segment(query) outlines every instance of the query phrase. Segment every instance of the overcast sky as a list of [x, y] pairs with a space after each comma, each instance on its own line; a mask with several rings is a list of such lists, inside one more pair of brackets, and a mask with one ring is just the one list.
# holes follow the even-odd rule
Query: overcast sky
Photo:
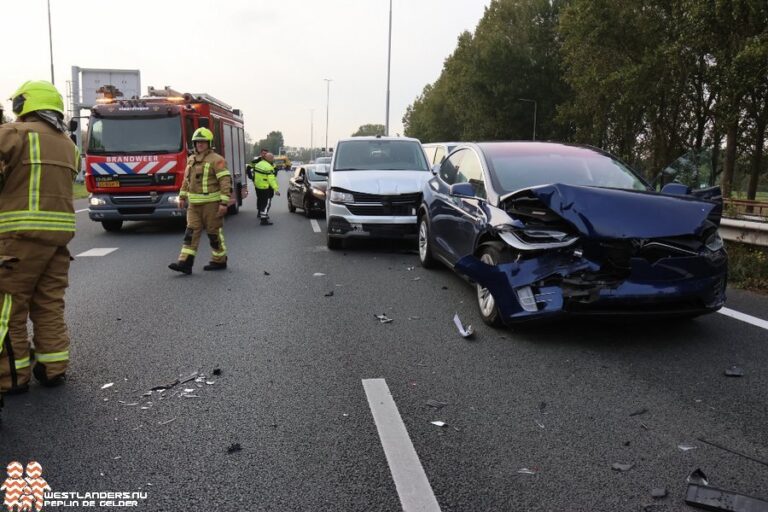
[[[329, 145], [367, 123], [385, 124], [388, 0], [216, 0], [156, 1], [51, 0], [55, 82], [65, 96], [72, 67], [140, 69], [143, 94], [149, 84], [158, 87], [169, 85], [182, 92], [206, 92], [244, 111], [247, 132], [257, 141], [272, 130], [282, 130], [287, 146], [310, 146], [310, 109], [314, 109], [314, 144], [322, 147], [325, 137], [326, 85], [322, 78], [331, 78]], [[402, 118], [406, 108], [427, 84], [439, 77], [444, 59], [454, 51], [459, 33], [475, 28], [490, 0], [394, 0], [390, 132], [402, 134]], [[9, 95], [26, 79], [50, 79], [46, 0], [0, 1], [3, 44], [0, 92], [7, 115], [10, 111]]]

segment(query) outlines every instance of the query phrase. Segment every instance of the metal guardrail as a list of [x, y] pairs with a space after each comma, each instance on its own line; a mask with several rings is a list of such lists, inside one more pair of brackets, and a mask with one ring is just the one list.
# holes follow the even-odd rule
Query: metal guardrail
[[729, 241], [739, 242], [757, 246], [768, 247], [768, 222], [757, 222], [738, 219], [726, 218], [722, 218], [719, 230], [722, 238]]

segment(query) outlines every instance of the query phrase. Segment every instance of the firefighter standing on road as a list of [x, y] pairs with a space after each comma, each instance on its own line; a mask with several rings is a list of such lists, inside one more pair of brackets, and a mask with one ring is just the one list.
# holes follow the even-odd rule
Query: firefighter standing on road
[[[27, 391], [31, 372], [42, 385], [51, 387], [63, 384], [69, 360], [69, 339], [64, 318], [64, 298], [71, 258], [66, 246], [76, 233], [72, 186], [80, 164], [79, 151], [65, 133], [63, 102], [61, 95], [51, 83], [43, 81], [27, 81], [11, 97], [17, 121], [0, 126], [0, 374], [0, 389], [8, 395]], [[27, 330], [28, 318], [33, 323], [35, 352], [32, 357]]]
[[191, 275], [193, 265], [202, 231], [206, 230], [213, 254], [210, 263], [203, 268], [207, 271], [227, 269], [227, 252], [223, 232], [223, 218], [227, 211], [232, 189], [231, 173], [226, 166], [226, 160], [212, 149], [213, 134], [208, 128], [198, 128], [191, 137], [195, 147], [195, 154], [189, 157], [180, 194], [180, 206], [187, 209], [187, 227], [182, 248], [178, 261], [169, 265], [169, 269]]
[[254, 181], [257, 197], [257, 206], [262, 225], [272, 225], [269, 219], [269, 211], [271, 207], [271, 200], [274, 195], [280, 196], [279, 188], [276, 176], [276, 172], [273, 165], [274, 157], [273, 153], [267, 153], [264, 158], [254, 167]]

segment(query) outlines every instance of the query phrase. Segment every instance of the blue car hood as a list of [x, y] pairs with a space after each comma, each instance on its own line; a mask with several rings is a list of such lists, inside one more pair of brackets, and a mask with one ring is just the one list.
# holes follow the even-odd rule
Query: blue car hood
[[500, 199], [501, 204], [512, 202], [523, 194], [531, 194], [537, 198], [547, 207], [573, 225], [582, 235], [592, 238], [611, 238], [616, 239], [639, 238], [659, 238], [701, 234], [706, 227], [711, 226], [707, 219], [718, 204], [685, 196], [673, 196], [650, 192], [557, 184], [553, 184], [528, 189], [504, 196]]

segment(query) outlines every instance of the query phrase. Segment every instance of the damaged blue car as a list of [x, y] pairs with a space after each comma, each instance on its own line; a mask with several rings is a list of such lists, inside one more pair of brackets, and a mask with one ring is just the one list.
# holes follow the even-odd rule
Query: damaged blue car
[[718, 229], [723, 206], [718, 186], [694, 191], [679, 183], [669, 183], [659, 193], [630, 168], [612, 155], [594, 148], [556, 143], [520, 142], [493, 142], [461, 145], [443, 163], [431, 169], [435, 176], [426, 184], [418, 217], [419, 258], [425, 269], [442, 262], [475, 284], [480, 315], [487, 324], [497, 326], [561, 315], [639, 315], [692, 317], [715, 311], [724, 306], [727, 277], [727, 256]]

